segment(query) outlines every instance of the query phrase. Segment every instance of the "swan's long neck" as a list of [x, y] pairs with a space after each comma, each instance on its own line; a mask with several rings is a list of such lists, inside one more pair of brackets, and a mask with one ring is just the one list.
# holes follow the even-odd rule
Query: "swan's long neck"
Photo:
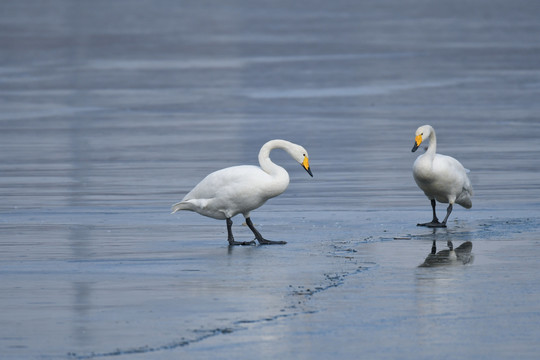
[[434, 157], [436, 153], [437, 143], [435, 130], [432, 127], [431, 129], [429, 139], [429, 143], [428, 148], [425, 154], [429, 156], [430, 157]]
[[290, 154], [293, 144], [287, 141], [283, 140], [271, 140], [264, 144], [260, 150], [258, 157], [259, 163], [261, 168], [267, 173], [273, 176], [282, 175], [284, 172], [288, 179], [288, 175], [284, 168], [273, 163], [270, 158], [270, 152], [274, 149], [282, 149], [286, 151]]

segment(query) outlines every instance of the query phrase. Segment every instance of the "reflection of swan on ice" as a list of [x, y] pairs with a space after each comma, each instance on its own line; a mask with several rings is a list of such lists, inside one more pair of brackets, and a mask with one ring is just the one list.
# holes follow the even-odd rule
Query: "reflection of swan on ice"
[[436, 250], [436, 240], [433, 240], [431, 252], [426, 258], [423, 264], [418, 267], [429, 267], [438, 266], [468, 264], [472, 263], [474, 259], [474, 255], [471, 253], [472, 249], [472, 244], [469, 240], [465, 242], [455, 249], [453, 248], [453, 244], [451, 241], [447, 241], [448, 249], [442, 250], [438, 252]]

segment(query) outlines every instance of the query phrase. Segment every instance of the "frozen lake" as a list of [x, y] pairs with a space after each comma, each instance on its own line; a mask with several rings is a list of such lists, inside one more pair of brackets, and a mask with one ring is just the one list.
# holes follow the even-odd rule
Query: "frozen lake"
[[[0, 2], [0, 284], [0, 352], [2, 359], [396, 359], [537, 359], [540, 348], [540, 92], [540, 3], [533, 1], [308, 1], [255, 3], [251, 1], [18, 1]], [[273, 151], [272, 160], [288, 169], [292, 181], [287, 191], [251, 214], [255, 224], [268, 239], [288, 241], [286, 246], [228, 247], [225, 223], [192, 213], [170, 214], [170, 208], [210, 171], [237, 164], [256, 164], [260, 145], [276, 137], [302, 144], [309, 152], [313, 179], [283, 152]], [[414, 130], [422, 124], [433, 124], [438, 136], [438, 152], [457, 157], [469, 170], [475, 193], [471, 211], [455, 206], [447, 229], [418, 228], [415, 223], [431, 220], [431, 206], [412, 178]], [[241, 216], [233, 218], [236, 240], [253, 239]], [[445, 256], [448, 241], [469, 250], [453, 262]], [[441, 254], [431, 255], [434, 240]]]

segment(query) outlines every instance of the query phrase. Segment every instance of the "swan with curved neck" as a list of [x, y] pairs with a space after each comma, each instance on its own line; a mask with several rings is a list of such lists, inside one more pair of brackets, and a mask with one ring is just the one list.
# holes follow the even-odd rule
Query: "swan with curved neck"
[[270, 152], [274, 149], [283, 149], [295, 160], [312, 176], [307, 151], [301, 146], [285, 140], [276, 139], [265, 143], [260, 150], [258, 158], [260, 166], [242, 165], [222, 169], [209, 174], [186, 195], [181, 202], [172, 205], [172, 213], [182, 210], [193, 211], [205, 216], [226, 221], [227, 225], [228, 241], [230, 245], [251, 245], [255, 242], [236, 242], [232, 233], [232, 222], [231, 218], [238, 214], [242, 214], [246, 218], [246, 223], [253, 233], [259, 244], [285, 244], [285, 241], [273, 241], [265, 239], [254, 226], [250, 217], [250, 212], [260, 207], [269, 199], [279, 195], [285, 191], [289, 183], [289, 176], [286, 170], [271, 161]]
[[[430, 199], [433, 213], [433, 218], [431, 222], [418, 224], [418, 226], [437, 227], [445, 227], [449, 216], [452, 211], [454, 202], [468, 209], [472, 207], [472, 203], [471, 199], [473, 192], [471, 184], [467, 175], [467, 171], [459, 161], [452, 157], [436, 153], [436, 149], [437, 143], [435, 131], [431, 125], [424, 125], [417, 129], [415, 135], [415, 142], [411, 152], [416, 151], [424, 140], [427, 138], [429, 142], [427, 151], [416, 159], [413, 166], [413, 177], [420, 189], [424, 191], [425, 195]], [[435, 212], [436, 201], [443, 203], [448, 203], [447, 213], [443, 221], [439, 222]]]

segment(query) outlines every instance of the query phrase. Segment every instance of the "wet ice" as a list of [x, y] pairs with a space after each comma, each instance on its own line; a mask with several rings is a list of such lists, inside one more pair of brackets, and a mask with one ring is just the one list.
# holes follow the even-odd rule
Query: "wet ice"
[[[339, 1], [307, 6], [304, 2], [256, 4], [242, 1], [183, 4], [164, 0], [149, 4], [125, 2], [72, 2], [57, 0], [44, 3], [21, 1], [0, 4], [1, 44], [0, 137], [0, 288], [0, 347], [5, 358], [217, 358], [251, 358], [253, 353], [262, 358], [430, 358], [443, 355], [467, 358], [537, 358], [538, 280], [539, 177], [539, 59], [535, 49], [539, 33], [537, 4], [496, 2], [438, 3], [384, 1], [380, 3]], [[227, 248], [223, 223], [193, 214], [169, 215], [169, 207], [212, 170], [240, 164], [256, 164], [255, 152], [271, 138], [285, 138], [308, 147], [315, 178], [309, 179], [281, 153], [271, 157], [291, 173], [290, 189], [252, 214], [265, 237], [287, 240], [286, 246]], [[441, 138], [440, 151], [460, 159], [469, 169], [475, 192], [472, 210], [455, 209], [446, 229], [418, 229], [415, 223], [432, 215], [427, 199], [415, 186], [410, 169], [416, 156], [409, 152], [416, 127], [432, 123]], [[450, 240], [456, 247], [471, 242], [475, 262], [454, 266], [418, 267], [431, 252], [434, 239], [440, 252]], [[240, 241], [253, 239], [235, 218]]]

